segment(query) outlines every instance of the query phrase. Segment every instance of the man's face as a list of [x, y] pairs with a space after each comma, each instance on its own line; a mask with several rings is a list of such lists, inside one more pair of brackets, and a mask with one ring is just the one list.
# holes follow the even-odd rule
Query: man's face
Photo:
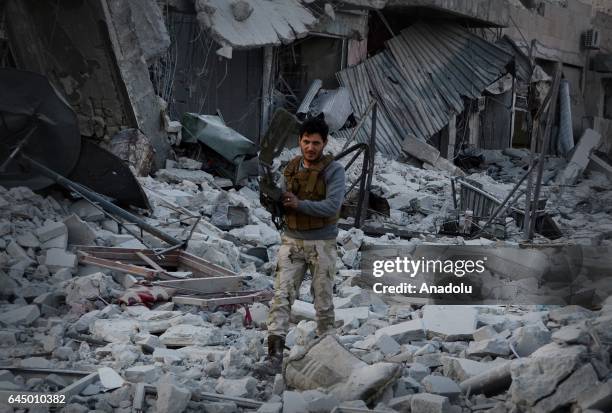
[[310, 162], [318, 160], [322, 153], [325, 146], [327, 142], [323, 140], [322, 136], [318, 133], [314, 133], [310, 134], [304, 133], [300, 139], [300, 146], [302, 154], [304, 159]]

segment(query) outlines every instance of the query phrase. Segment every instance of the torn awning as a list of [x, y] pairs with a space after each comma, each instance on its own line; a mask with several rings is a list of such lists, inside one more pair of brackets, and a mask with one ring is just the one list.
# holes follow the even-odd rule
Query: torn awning
[[[512, 55], [493, 44], [455, 24], [432, 25], [417, 22], [386, 43], [387, 49], [358, 65], [345, 69], [337, 74], [340, 84], [350, 89], [353, 112], [359, 116], [365, 112], [372, 96], [379, 102], [377, 124], [377, 150], [391, 156], [397, 156], [401, 151], [401, 145], [406, 136], [425, 141], [445, 127], [452, 115], [462, 112], [464, 108], [464, 98], [477, 98], [486, 87], [506, 73], [506, 66], [512, 59]], [[367, 118], [364, 127], [356, 134], [359, 141], [367, 142], [370, 131], [370, 122]], [[340, 131], [338, 135], [350, 136], [351, 131]]]
[[317, 18], [297, 0], [196, 0], [197, 17], [200, 26], [210, 34], [222, 46], [232, 48], [252, 48], [264, 46], [286, 44], [307, 35], [311, 27], [317, 22]]

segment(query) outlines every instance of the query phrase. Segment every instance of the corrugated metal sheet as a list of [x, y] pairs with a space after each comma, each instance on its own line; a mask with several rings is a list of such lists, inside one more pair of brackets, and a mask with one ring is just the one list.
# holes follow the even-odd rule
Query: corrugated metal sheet
[[[362, 114], [368, 105], [370, 90], [379, 102], [377, 137], [379, 143], [377, 149], [391, 156], [396, 156], [400, 153], [401, 143], [408, 136], [425, 141], [446, 126], [452, 113], [462, 113], [464, 97], [475, 98], [490, 84], [506, 73], [505, 66], [512, 60], [512, 55], [498, 47], [456, 25], [449, 24], [437, 25], [418, 23], [404, 30], [397, 36], [387, 42], [387, 49], [360, 64], [337, 73], [340, 84], [349, 88], [355, 113]], [[370, 128], [369, 119], [364, 128], [358, 135], [359, 140], [366, 141]], [[351, 135], [349, 130], [340, 135]]]
[[516, 67], [516, 77], [520, 82], [528, 84], [530, 80], [531, 76], [531, 65], [528, 58], [512, 39], [507, 36], [503, 36], [500, 40], [496, 42], [496, 45], [503, 49], [514, 56]]

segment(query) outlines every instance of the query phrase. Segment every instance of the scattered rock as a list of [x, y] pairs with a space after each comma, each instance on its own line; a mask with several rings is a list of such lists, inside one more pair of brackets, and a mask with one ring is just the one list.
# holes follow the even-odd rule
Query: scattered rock
[[182, 412], [187, 406], [191, 397], [191, 392], [187, 389], [175, 385], [170, 383], [159, 383], [157, 386], [157, 393], [156, 410], [157, 412], [178, 413]]
[[248, 398], [253, 396], [256, 389], [257, 382], [254, 378], [250, 377], [246, 377], [241, 379], [229, 379], [222, 377], [216, 383], [215, 390], [219, 393], [230, 396], [237, 397], [244, 397]]
[[37, 305], [28, 305], [16, 309], [7, 311], [0, 314], [0, 322], [7, 325], [29, 325], [33, 323], [40, 315], [40, 311]]
[[106, 390], [110, 390], [118, 388], [123, 386], [124, 381], [122, 377], [115, 371], [111, 368], [107, 367], [103, 367], [98, 369], [99, 380], [101, 384]]

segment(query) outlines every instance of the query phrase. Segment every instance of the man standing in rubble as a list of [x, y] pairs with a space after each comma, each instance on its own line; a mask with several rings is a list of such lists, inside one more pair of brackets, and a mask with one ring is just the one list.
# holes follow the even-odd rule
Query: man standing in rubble
[[338, 162], [333, 160], [333, 154], [323, 154], [328, 139], [328, 126], [322, 118], [313, 118], [305, 120], [300, 129], [299, 142], [301, 154], [290, 161], [284, 170], [281, 188], [284, 192], [282, 201], [285, 211], [281, 246], [279, 250], [275, 280], [275, 292], [268, 318], [268, 352], [270, 360], [280, 369], [292, 305], [299, 294], [300, 285], [308, 268], [312, 277], [311, 292], [314, 299], [314, 306], [316, 313], [317, 335], [321, 336], [333, 329], [335, 322], [332, 298], [337, 254], [336, 247], [336, 239], [338, 232], [337, 222], [345, 193], [345, 175], [343, 166]]

